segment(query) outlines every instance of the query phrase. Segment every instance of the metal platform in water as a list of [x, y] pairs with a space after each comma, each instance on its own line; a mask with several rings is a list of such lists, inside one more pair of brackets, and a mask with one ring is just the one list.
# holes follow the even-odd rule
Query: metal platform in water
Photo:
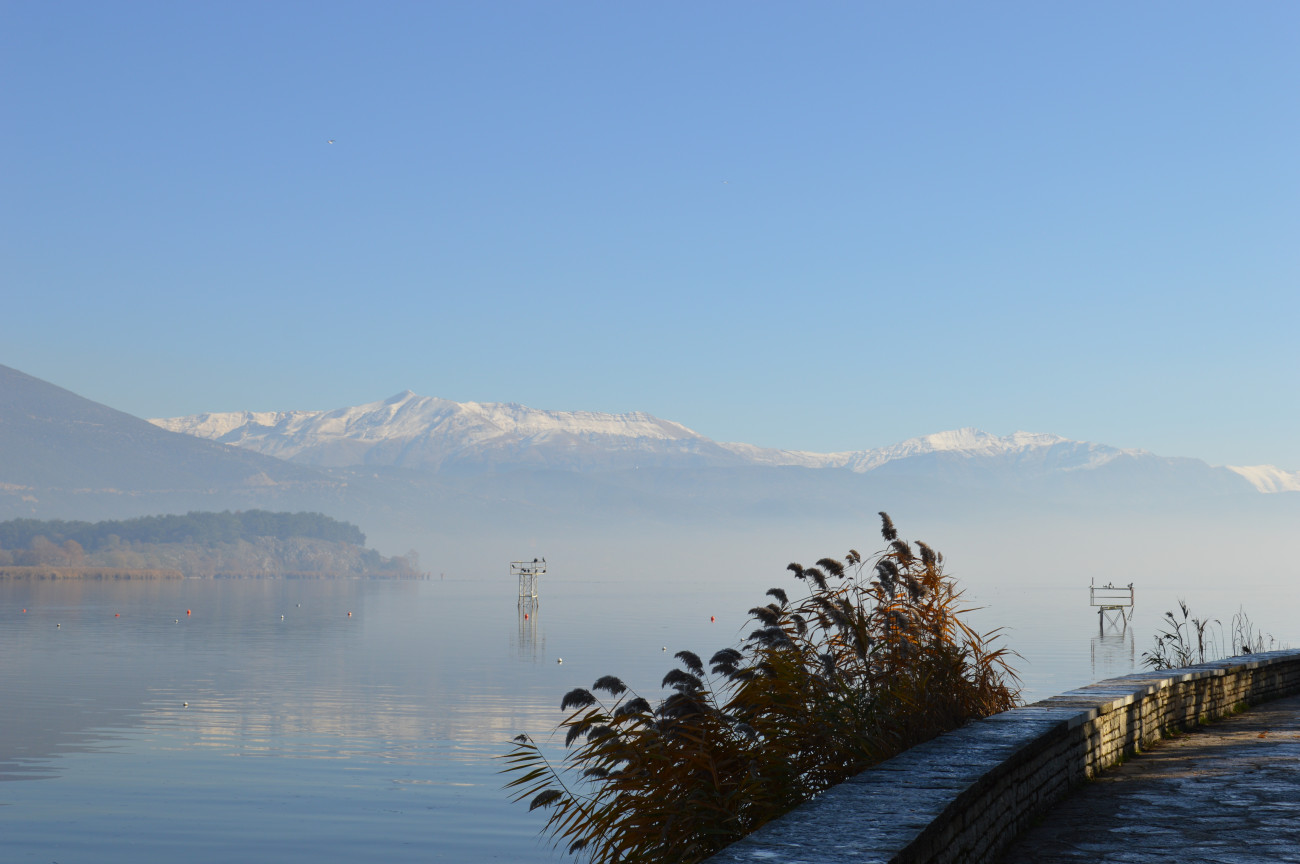
[[1134, 587], [1132, 582], [1125, 586], [1118, 586], [1108, 583], [1102, 586], [1090, 585], [1090, 606], [1098, 608], [1099, 625], [1103, 633], [1108, 625], [1116, 629], [1124, 629], [1131, 618], [1135, 597]]
[[518, 577], [518, 603], [521, 608], [534, 608], [538, 603], [538, 576], [545, 574], [547, 569], [545, 558], [536, 558], [531, 561], [515, 561], [510, 563], [510, 573]]

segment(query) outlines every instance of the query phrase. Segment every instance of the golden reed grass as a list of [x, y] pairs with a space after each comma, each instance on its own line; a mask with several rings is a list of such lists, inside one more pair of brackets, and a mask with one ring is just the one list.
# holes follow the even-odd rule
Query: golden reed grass
[[782, 587], [766, 592], [773, 601], [749, 610], [756, 626], [742, 644], [712, 654], [707, 672], [699, 655], [681, 650], [661, 686], [670, 692], [653, 705], [612, 675], [564, 694], [560, 709], [568, 713], [555, 731], [564, 738], [565, 755], [553, 762], [530, 735], [519, 735], [504, 758], [512, 797], [549, 812], [544, 831], [570, 851], [594, 862], [697, 862], [822, 791], [899, 752], [972, 720], [1017, 705], [1016, 679], [1005, 648], [994, 647], [999, 633], [978, 634], [964, 622], [960, 591], [943, 571], [943, 557], [925, 544], [900, 541], [890, 518], [881, 512], [885, 548], [868, 560], [852, 549], [842, 561], [824, 557], [814, 567], [788, 566], [805, 596], [794, 602]]

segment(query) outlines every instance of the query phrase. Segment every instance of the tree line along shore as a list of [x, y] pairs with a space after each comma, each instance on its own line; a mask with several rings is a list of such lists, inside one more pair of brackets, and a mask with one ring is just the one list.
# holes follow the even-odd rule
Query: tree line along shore
[[138, 579], [268, 577], [303, 578], [354, 577], [419, 578], [418, 554], [413, 551], [404, 556], [386, 557], [364, 546], [365, 535], [355, 526], [318, 513], [282, 513], [256, 510], [145, 517], [96, 523], [22, 519], [0, 523], [0, 578], [72, 579]]
[[96, 580], [160, 580], [185, 578], [185, 574], [179, 570], [141, 569], [131, 569], [96, 567], [8, 566], [0, 566], [0, 580], [24, 579], [43, 580], [77, 579]]

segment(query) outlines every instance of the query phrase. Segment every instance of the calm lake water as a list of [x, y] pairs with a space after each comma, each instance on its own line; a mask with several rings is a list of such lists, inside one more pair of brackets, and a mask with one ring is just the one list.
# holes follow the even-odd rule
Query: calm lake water
[[[557, 706], [564, 691], [614, 673], [651, 698], [675, 651], [686, 647], [706, 656], [747, 633], [746, 613], [780, 577], [709, 580], [685, 572], [650, 586], [634, 574], [617, 580], [553, 569], [543, 580], [540, 607], [525, 620], [516, 607], [516, 586], [508, 576], [404, 582], [344, 580], [0, 581], [0, 810], [0, 860], [7, 862], [310, 862], [561, 861], [537, 835], [542, 820], [502, 792], [498, 757], [518, 731], [544, 738], [561, 716]], [[967, 583], [981, 628], [1010, 624], [1006, 644], [1020, 652], [1025, 695], [1030, 700], [1135, 669], [1167, 604], [1142, 603], [1128, 632], [1101, 634], [1083, 586], [984, 585]]]

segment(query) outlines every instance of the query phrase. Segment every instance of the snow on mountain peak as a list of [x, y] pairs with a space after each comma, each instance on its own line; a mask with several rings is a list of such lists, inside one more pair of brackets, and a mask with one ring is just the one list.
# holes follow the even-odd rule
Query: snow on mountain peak
[[1256, 466], [1225, 466], [1230, 470], [1245, 478], [1262, 493], [1300, 492], [1300, 471], [1289, 472], [1271, 465], [1260, 465]]
[[1097, 467], [1121, 455], [1132, 455], [1136, 452], [1071, 440], [1058, 435], [1018, 431], [1007, 436], [997, 436], [969, 426], [913, 438], [882, 448], [824, 454], [795, 451], [765, 449], [743, 444], [727, 444], [721, 445], [752, 461], [770, 465], [795, 465], [807, 467], [841, 467], [859, 473], [865, 473], [897, 460], [937, 453], [946, 454], [958, 458], [985, 458], [1031, 454], [1063, 445], [1074, 452], [1072, 457], [1063, 461], [1059, 467], [1063, 470]]
[[963, 452], [989, 455], [1070, 442], [1062, 436], [1019, 431], [1003, 438], [969, 427], [959, 429], [935, 433], [907, 440], [888, 449], [903, 449], [916, 452]]
[[536, 410], [514, 403], [462, 403], [418, 395], [408, 390], [382, 401], [328, 411], [268, 412], [236, 412], [151, 420], [160, 427], [311, 464], [334, 466], [381, 464], [437, 470], [452, 462], [480, 465], [508, 464], [515, 458], [536, 466], [588, 467], [682, 454], [720, 464], [737, 463], [734, 455], [685, 426], [640, 412], [617, 414]]
[[[1018, 431], [1002, 437], [969, 427], [923, 435], [882, 448], [831, 453], [770, 449], [742, 443], [718, 443], [680, 424], [640, 412], [612, 413], [538, 410], [515, 403], [462, 403], [419, 395], [407, 390], [381, 401], [329, 411], [229, 412], [150, 421], [157, 426], [299, 462], [328, 467], [383, 465], [435, 471], [482, 471], [525, 467], [570, 470], [626, 469], [642, 466], [792, 466], [870, 472], [890, 463], [917, 458], [967, 463], [1010, 462], [1022, 470], [1056, 473], [1095, 469], [1122, 457], [1151, 457], [1148, 453], [1073, 440], [1058, 435]], [[1300, 471], [1292, 475], [1269, 466], [1231, 469], [1263, 491], [1300, 490]]]

